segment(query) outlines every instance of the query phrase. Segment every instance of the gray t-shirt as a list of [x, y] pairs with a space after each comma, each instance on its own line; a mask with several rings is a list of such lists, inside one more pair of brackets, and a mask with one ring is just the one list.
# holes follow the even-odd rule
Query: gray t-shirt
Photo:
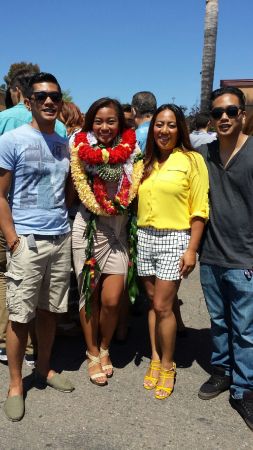
[[208, 168], [210, 183], [210, 218], [206, 228], [200, 251], [200, 262], [230, 268], [249, 269], [253, 267], [253, 137], [250, 136], [241, 148], [224, 169], [219, 154], [219, 141], [214, 141], [209, 144], [201, 146], [199, 150], [206, 162]]

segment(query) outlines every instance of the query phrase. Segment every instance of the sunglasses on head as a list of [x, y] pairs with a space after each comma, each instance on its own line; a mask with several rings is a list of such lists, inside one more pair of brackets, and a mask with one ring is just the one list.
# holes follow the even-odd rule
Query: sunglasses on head
[[212, 109], [210, 113], [212, 118], [216, 120], [220, 119], [224, 113], [224, 111], [229, 118], [234, 118], [238, 116], [239, 113], [240, 112], [238, 111], [243, 109], [235, 105], [231, 105], [225, 108], [219, 107], [217, 107]]
[[32, 97], [34, 97], [35, 101], [42, 102], [44, 102], [48, 97], [55, 103], [59, 103], [62, 99], [62, 95], [60, 92], [56, 91], [49, 92], [45, 91], [35, 91], [34, 93], [33, 91]]

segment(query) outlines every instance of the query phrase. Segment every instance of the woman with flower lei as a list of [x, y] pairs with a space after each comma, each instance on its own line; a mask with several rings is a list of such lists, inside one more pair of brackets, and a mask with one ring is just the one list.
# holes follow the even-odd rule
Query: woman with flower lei
[[74, 184], [81, 202], [73, 227], [73, 256], [80, 294], [80, 318], [87, 346], [88, 368], [90, 380], [101, 387], [107, 384], [107, 379], [113, 375], [113, 368], [109, 354], [109, 347], [118, 319], [120, 300], [124, 291], [129, 265], [131, 270], [132, 265], [129, 261], [129, 249], [127, 232], [128, 214], [128, 207], [136, 195], [143, 171], [143, 166], [140, 149], [136, 143], [135, 132], [131, 129], [125, 129], [125, 122], [123, 110], [119, 102], [109, 98], [102, 98], [93, 103], [86, 114], [84, 130], [76, 135], [71, 151], [71, 171]]

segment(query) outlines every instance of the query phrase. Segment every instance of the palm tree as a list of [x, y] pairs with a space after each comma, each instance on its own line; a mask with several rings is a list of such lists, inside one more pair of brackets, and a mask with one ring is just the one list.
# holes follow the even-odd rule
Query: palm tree
[[202, 60], [202, 64], [201, 95], [201, 103], [200, 107], [201, 111], [208, 111], [209, 107], [210, 100], [210, 95], [212, 91], [213, 87], [214, 70], [215, 66], [216, 52], [217, 26], [218, 26], [218, 0], [206, 0], [205, 24], [204, 35], [204, 43]]

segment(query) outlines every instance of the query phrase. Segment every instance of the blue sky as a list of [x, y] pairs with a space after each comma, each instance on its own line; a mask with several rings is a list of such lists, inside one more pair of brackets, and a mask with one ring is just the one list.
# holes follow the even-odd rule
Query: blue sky
[[[202, 56], [205, 4], [205, 0], [180, 0], [176, 1], [164, 0], [117, 0], [97, 0], [93, 2], [85, 0], [24, 0], [12, 0], [2, 7], [0, 37], [1, 47], [0, 70], [0, 85], [12, 62], [26, 61], [40, 64], [41, 70], [53, 73], [58, 79], [63, 89], [69, 89], [75, 102], [84, 112], [94, 100], [104, 96], [116, 97], [123, 102], [130, 102], [133, 94], [141, 90], [151, 90], [156, 96], [159, 104], [173, 100], [178, 104], [190, 107], [200, 100], [200, 76]], [[220, 79], [232, 78], [253, 78], [252, 43], [252, 22], [253, 4], [252, 0], [220, 0], [218, 33], [214, 88], [218, 87]]]

